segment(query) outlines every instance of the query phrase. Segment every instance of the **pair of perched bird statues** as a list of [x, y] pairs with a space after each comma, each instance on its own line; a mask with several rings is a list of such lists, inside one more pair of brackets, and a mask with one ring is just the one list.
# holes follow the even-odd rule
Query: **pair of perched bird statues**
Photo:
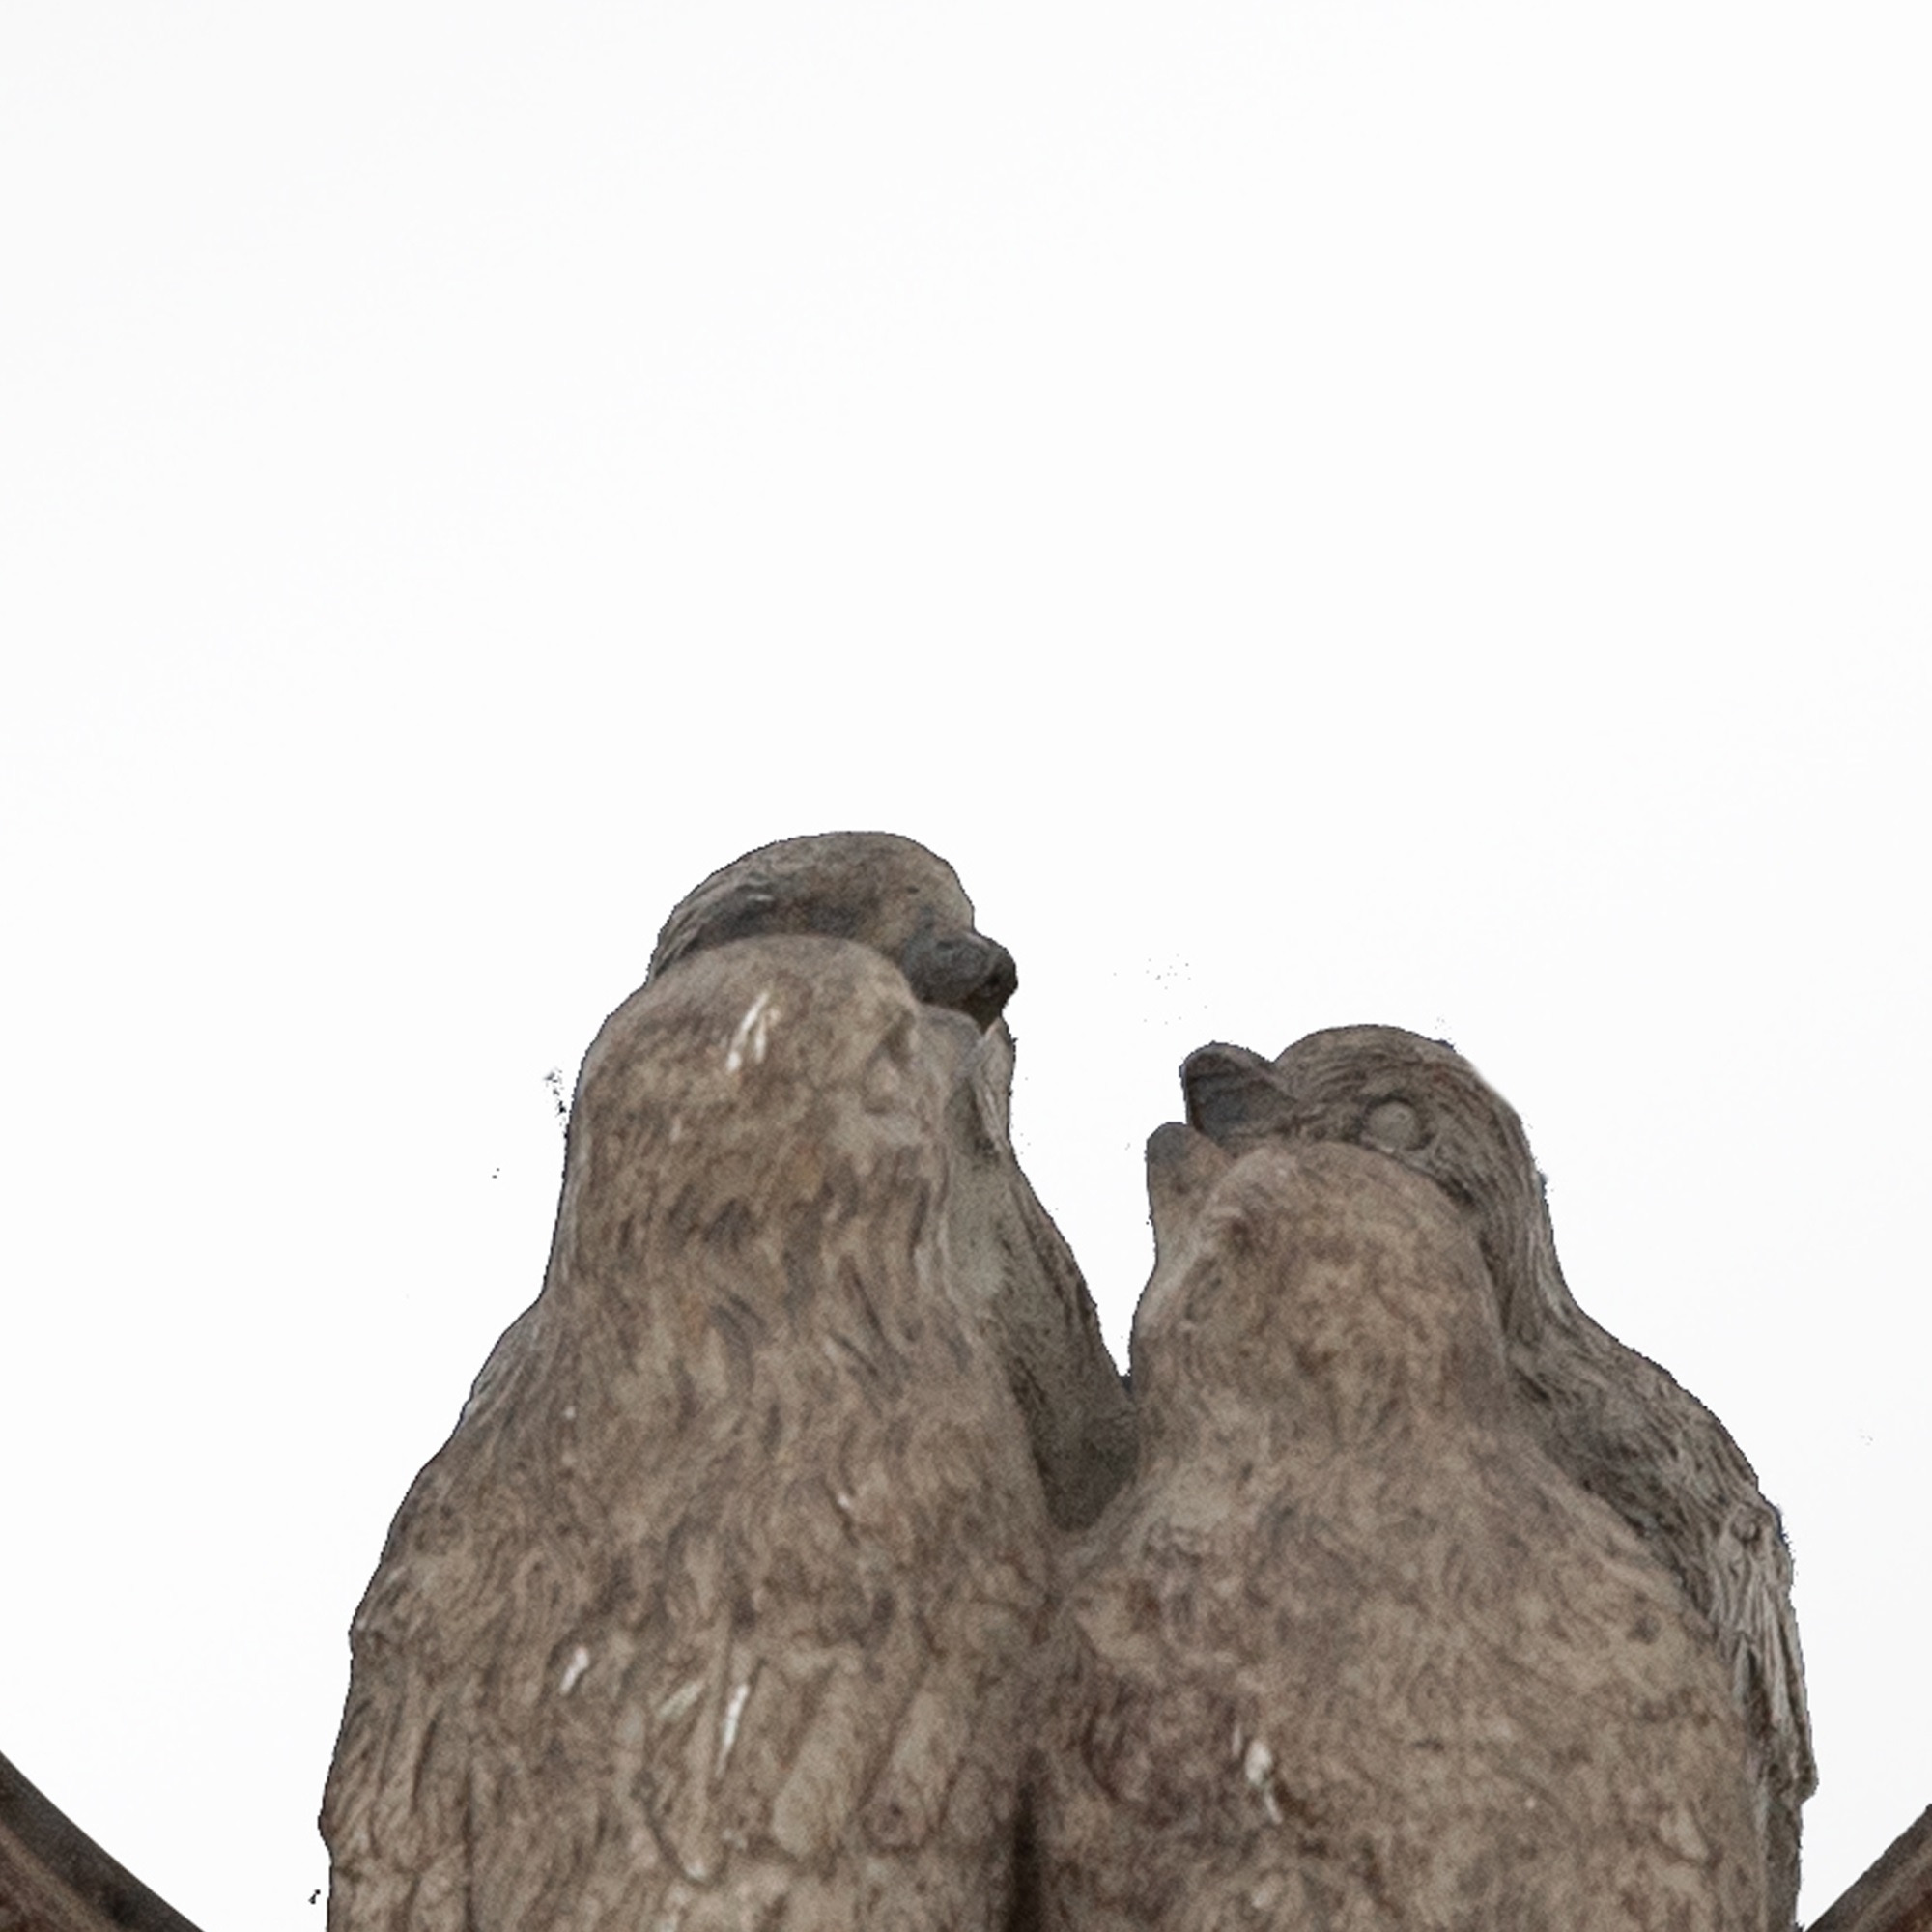
[[352, 1687], [324, 1804], [332, 1932], [1115, 1932], [1146, 1926], [1201, 1932], [1785, 1932], [1794, 1923], [1799, 1806], [1814, 1783], [1784, 1540], [1743, 1455], [1707, 1408], [1577, 1308], [1559, 1270], [1540, 1182], [1519, 1119], [1449, 1047], [1387, 1027], [1318, 1032], [1275, 1059], [1212, 1045], [1182, 1068], [1186, 1122], [1160, 1127], [1147, 1151], [1157, 1260], [1135, 1317], [1130, 1382], [1116, 1374], [1075, 1263], [1016, 1164], [1009, 1138], [1011, 957], [981, 934], [952, 868], [909, 839], [842, 833], [764, 847], [711, 877], [671, 914], [642, 987], [610, 1017], [582, 1065], [546, 1283], [484, 1366], [453, 1435], [406, 1496], [354, 1627]]

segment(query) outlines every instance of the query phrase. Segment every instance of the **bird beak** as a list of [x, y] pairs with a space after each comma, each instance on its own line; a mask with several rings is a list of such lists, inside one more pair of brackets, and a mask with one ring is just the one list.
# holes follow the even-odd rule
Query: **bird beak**
[[1224, 1146], [1244, 1144], [1284, 1131], [1288, 1108], [1271, 1063], [1248, 1049], [1216, 1042], [1198, 1049], [1186, 1058], [1179, 1071], [1189, 1126]]
[[899, 964], [915, 993], [923, 1002], [963, 1012], [983, 1030], [999, 1018], [1017, 986], [1017, 970], [1011, 955], [996, 942], [971, 929], [952, 928], [918, 933], [903, 950]]

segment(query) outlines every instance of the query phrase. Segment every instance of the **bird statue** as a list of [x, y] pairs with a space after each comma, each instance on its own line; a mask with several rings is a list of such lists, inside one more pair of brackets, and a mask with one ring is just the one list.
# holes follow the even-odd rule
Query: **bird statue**
[[331, 1859], [327, 1932], [1007, 1932], [1012, 1910], [1020, 1784], [1049, 1606], [1047, 1514], [1021, 1416], [972, 1290], [952, 1264], [953, 1114], [987, 1045], [979, 1024], [916, 997], [896, 964], [851, 940], [783, 935], [717, 945], [660, 973], [610, 1016], [584, 1061], [570, 1120], [562, 1195], [543, 1293], [499, 1348], [451, 1436], [405, 1497], [352, 1629], [352, 1683], [321, 1819]]
[[665, 923], [649, 968], [653, 980], [710, 948], [753, 935], [815, 933], [868, 945], [899, 967], [921, 1001], [964, 1012], [986, 1032], [986, 1048], [953, 1114], [955, 1171], [949, 1206], [953, 1262], [982, 1305], [1024, 1415], [1055, 1525], [1074, 1529], [1091, 1521], [1133, 1467], [1133, 1408], [1102, 1338], [1094, 1306], [1074, 1258], [1018, 1165], [1009, 1130], [1014, 1044], [1002, 1013], [1018, 981], [1011, 954], [976, 929], [974, 909], [951, 866], [909, 838], [877, 832], [842, 832], [791, 838], [754, 850], [709, 876], [677, 906]]
[[1049, 1932], [1217, 1932], [1287, 1927], [1369, 1932], [1760, 1932], [1764, 1905], [1744, 1730], [1698, 1619], [1628, 1525], [1551, 1463], [1509, 1385], [1493, 1283], [1470, 1227], [1446, 1196], [1384, 1154], [1343, 1144], [1264, 1144], [1236, 1156], [1178, 1123], [1157, 1131], [1148, 1150], [1157, 1259], [1133, 1324], [1132, 1368], [1141, 1430], [1138, 1476], [1065, 1559], [1062, 1674], [1043, 1732], [1037, 1818], [1041, 1926]]
[[1714, 1638], [1752, 1743], [1757, 1824], [1764, 1847], [1771, 1932], [1787, 1932], [1796, 1922], [1801, 1805], [1816, 1785], [1787, 1548], [1776, 1510], [1762, 1496], [1752, 1468], [1719, 1420], [1660, 1366], [1618, 1341], [1576, 1304], [1560, 1267], [1542, 1182], [1520, 1118], [1453, 1047], [1393, 1027], [1355, 1026], [1314, 1032], [1269, 1062], [1244, 1049], [1216, 1044], [1191, 1054], [1181, 1070], [1189, 1122], [1234, 1152], [1277, 1140], [1345, 1142], [1378, 1151], [1439, 1188], [1465, 1217], [1481, 1249], [1494, 1294], [1518, 1406], [1553, 1462], [1585, 1491], [1610, 1506], [1677, 1582]]

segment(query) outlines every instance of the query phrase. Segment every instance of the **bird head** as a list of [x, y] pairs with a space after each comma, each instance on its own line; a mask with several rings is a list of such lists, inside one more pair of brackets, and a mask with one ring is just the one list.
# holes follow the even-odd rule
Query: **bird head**
[[1494, 1281], [1507, 1332], [1521, 1340], [1532, 1340], [1552, 1308], [1572, 1306], [1556, 1260], [1542, 1183], [1520, 1120], [1462, 1055], [1443, 1042], [1392, 1027], [1361, 1025], [1313, 1032], [1270, 1062], [1243, 1048], [1214, 1044], [1189, 1055], [1181, 1074], [1190, 1123], [1232, 1151], [1272, 1141], [1344, 1141], [1378, 1151], [1435, 1185], [1470, 1220]]
[[974, 909], [951, 866], [910, 838], [879, 832], [839, 832], [787, 839], [751, 852], [708, 877], [674, 909], [660, 935], [648, 972], [653, 979], [693, 954], [738, 939], [809, 933], [866, 944], [897, 966], [921, 1001], [964, 1013], [984, 1031], [998, 1019], [1018, 984], [1015, 964], [1004, 946], [976, 930]]

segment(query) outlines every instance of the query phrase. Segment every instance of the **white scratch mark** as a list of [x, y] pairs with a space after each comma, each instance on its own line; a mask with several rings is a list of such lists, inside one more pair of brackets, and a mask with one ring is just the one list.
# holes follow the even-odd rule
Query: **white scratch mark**
[[568, 1662], [559, 1684], [559, 1695], [568, 1695], [590, 1665], [591, 1659], [587, 1648], [580, 1644], [575, 1649]]
[[841, 1490], [835, 1492], [835, 1501], [840, 1512], [849, 1517], [853, 1512], [855, 1502], [849, 1493]]
[[1271, 1777], [1274, 1762], [1271, 1750], [1263, 1739], [1257, 1737], [1248, 1745], [1242, 1763], [1243, 1774], [1247, 1781], [1259, 1794], [1270, 1822], [1279, 1826], [1283, 1815], [1273, 1791]]
[[777, 1009], [769, 1007], [770, 993], [769, 989], [759, 993], [741, 1020], [731, 1039], [725, 1058], [725, 1071], [734, 1075], [741, 1069], [748, 1053], [753, 1064], [761, 1064], [765, 1058], [770, 1025], [779, 1017]]
[[720, 1746], [715, 1776], [722, 1776], [735, 1743], [743, 1711], [752, 1690], [752, 1680], [749, 1676], [737, 1686], [732, 1692], [722, 1720]]

